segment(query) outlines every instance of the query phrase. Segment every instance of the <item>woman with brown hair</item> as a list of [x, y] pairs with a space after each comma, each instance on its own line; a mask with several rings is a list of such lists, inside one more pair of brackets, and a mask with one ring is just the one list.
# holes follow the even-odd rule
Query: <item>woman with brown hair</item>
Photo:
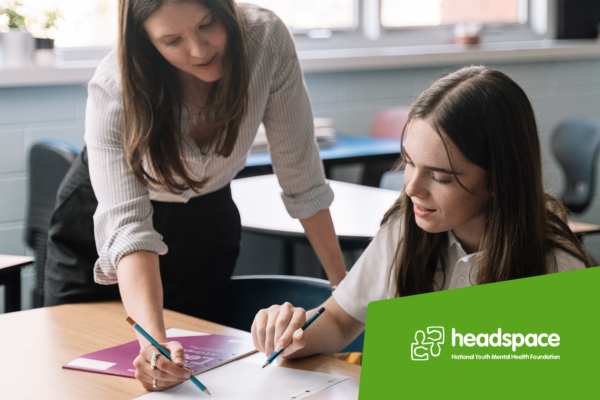
[[396, 203], [385, 215], [379, 232], [333, 294], [323, 305], [327, 310], [305, 334], [300, 328], [308, 315], [312, 315], [317, 309], [306, 312], [289, 304], [273, 306], [257, 313], [251, 329], [256, 348], [269, 355], [273, 350], [290, 345], [282, 356], [293, 357], [340, 351], [363, 330], [368, 302], [377, 300], [527, 277], [589, 266], [589, 261], [577, 239], [557, 212], [562, 206], [543, 191], [540, 149], [534, 113], [526, 95], [516, 83], [503, 73], [483, 67], [466, 67], [441, 78], [420, 95], [412, 107], [402, 137], [402, 160], [405, 170], [405, 187]]
[[[293, 41], [285, 25], [271, 12], [251, 5], [238, 5], [232, 0], [120, 0], [118, 47], [101, 62], [89, 84], [85, 131], [86, 147], [62, 185], [50, 232], [45, 290], [46, 305], [116, 297], [115, 288], [98, 293], [91, 280], [104, 285], [117, 284], [126, 312], [161, 342], [166, 342], [162, 306], [218, 322], [227, 319], [228, 287], [240, 246], [240, 218], [228, 184], [243, 167], [261, 121], [265, 126], [274, 168], [283, 190], [282, 198], [291, 216], [300, 219], [331, 283], [336, 285], [345, 275], [345, 267], [328, 208], [334, 196], [325, 179], [313, 132], [313, 117]], [[157, 356], [156, 350], [140, 339], [144, 348], [135, 362], [136, 376], [148, 390], [160, 390], [181, 382], [190, 374], [183, 366], [183, 349], [176, 343], [167, 343], [175, 363]], [[97, 255], [90, 244], [92, 235], [85, 230], [94, 208], [93, 225]]]

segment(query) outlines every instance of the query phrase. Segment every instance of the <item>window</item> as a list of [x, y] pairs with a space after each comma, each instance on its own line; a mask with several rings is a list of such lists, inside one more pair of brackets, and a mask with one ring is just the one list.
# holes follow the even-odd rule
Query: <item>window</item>
[[314, 30], [344, 31], [357, 29], [359, 24], [358, 0], [246, 0], [235, 0], [238, 2], [243, 2], [252, 3], [271, 10], [275, 12], [294, 32], [301, 33], [309, 33]]
[[[54, 38], [57, 47], [81, 47], [108, 46], [115, 42], [117, 25], [117, 0], [20, 0], [22, 13], [27, 17], [28, 28], [34, 36], [42, 37], [48, 35]], [[57, 10], [60, 16], [56, 29], [52, 29], [47, 32], [43, 29], [45, 18], [45, 12]], [[3, 5], [7, 0], [1, 0]]]
[[412, 2], [393, 0], [381, 0], [381, 25], [385, 28], [400, 28], [447, 25], [466, 22], [474, 22], [488, 24], [523, 24], [527, 22], [528, 0], [421, 0]]
[[[491, 32], [491, 26], [495, 35], [509, 33], [508, 40], [522, 38], [536, 20], [543, 18], [552, 11], [536, 5], [550, 0], [345, 0], [234, 0], [241, 2], [249, 2], [272, 10], [279, 15], [295, 34], [299, 35], [301, 49], [343, 47], [360, 47], [394, 45], [447, 43], [449, 32], [447, 26], [463, 22], [475, 21], [484, 24], [484, 34]], [[44, 11], [57, 9], [62, 16], [57, 30], [51, 32], [56, 40], [56, 47], [107, 47], [115, 42], [117, 27], [117, 14], [118, 0], [16, 0], [22, 2], [26, 15], [31, 16], [31, 31], [36, 35], [42, 34], [40, 27]], [[2, 4], [15, 0], [0, 0]], [[316, 38], [333, 40], [311, 40]]]

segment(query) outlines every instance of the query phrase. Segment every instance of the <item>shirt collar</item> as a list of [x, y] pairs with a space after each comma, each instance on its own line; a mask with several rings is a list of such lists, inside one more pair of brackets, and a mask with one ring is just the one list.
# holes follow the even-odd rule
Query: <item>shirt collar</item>
[[456, 251], [456, 260], [460, 260], [463, 259], [467, 261], [471, 259], [482, 252], [478, 252], [467, 254], [462, 245], [451, 230], [447, 232], [448, 236], [448, 250], [451, 251], [453, 250]]

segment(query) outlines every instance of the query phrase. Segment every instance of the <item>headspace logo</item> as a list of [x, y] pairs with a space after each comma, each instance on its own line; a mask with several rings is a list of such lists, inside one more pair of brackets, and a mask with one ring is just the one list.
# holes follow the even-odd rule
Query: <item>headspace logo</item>
[[[509, 349], [514, 353], [524, 348], [530, 349], [535, 348], [559, 348], [561, 339], [559, 333], [536, 333], [504, 332], [502, 328], [490, 333], [474, 333], [470, 332], [464, 333], [458, 332], [455, 328], [451, 328], [450, 343], [452, 349], [465, 348], [474, 348], [479, 349], [500, 348]], [[441, 326], [430, 326], [422, 330], [417, 330], [411, 343], [411, 361], [426, 361], [440, 356], [445, 339], [445, 328]], [[525, 355], [505, 354], [500, 355], [488, 354], [472, 354], [468, 355], [460, 354], [452, 354], [450, 359], [475, 359], [479, 360], [488, 359], [560, 359], [559, 355]]]
[[510, 347], [513, 352], [522, 347], [526, 346], [531, 348], [536, 347], [556, 347], [560, 346], [560, 335], [556, 333], [530, 333], [526, 334], [518, 333], [504, 333], [500, 327], [497, 331], [491, 334], [485, 333], [473, 334], [475, 333], [468, 333], [462, 334], [458, 332], [452, 327], [452, 347]]
[[438, 326], [430, 326], [423, 330], [419, 330], [415, 332], [414, 341], [411, 345], [411, 359], [414, 361], [426, 361], [433, 357], [437, 357], [441, 354], [442, 346], [445, 341], [445, 332], [444, 327]]

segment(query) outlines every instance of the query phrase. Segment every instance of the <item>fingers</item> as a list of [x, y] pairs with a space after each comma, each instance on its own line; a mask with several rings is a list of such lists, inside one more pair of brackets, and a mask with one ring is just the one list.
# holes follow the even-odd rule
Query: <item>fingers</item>
[[152, 368], [151, 362], [154, 354], [161, 354], [152, 346], [146, 346], [143, 350], [134, 360], [135, 376], [147, 390], [162, 390], [183, 382], [190, 378], [191, 374], [190, 370], [183, 367], [184, 363], [184, 353], [181, 344], [174, 342], [170, 342], [162, 345], [171, 352], [172, 361], [162, 355], [156, 356], [156, 368]]
[[305, 340], [304, 331], [300, 328], [293, 331], [293, 340], [291, 345], [287, 347], [281, 355], [281, 357], [285, 358], [290, 355], [305, 347], [306, 343]]
[[153, 370], [142, 365], [147, 363], [143, 360], [143, 356], [141, 353], [134, 361], [135, 371], [134, 376], [143, 386], [146, 390], [151, 391], [164, 390], [181, 382], [178, 381], [173, 381], [171, 376], [157, 369]]
[[170, 351], [171, 357], [172, 362], [176, 364], [177, 366], [182, 367], [184, 366], [184, 351], [183, 347], [180, 343], [176, 341], [174, 341], [166, 343], [165, 347]]
[[279, 309], [278, 315], [276, 316], [274, 325], [275, 327], [275, 332], [273, 337], [274, 343], [274, 351], [279, 350], [279, 348], [285, 346], [285, 344], [280, 344], [282, 339], [281, 337], [284, 332], [288, 327], [289, 323], [292, 318], [294, 310], [293, 306], [289, 302], [285, 302]]
[[277, 349], [280, 349], [289, 345], [289, 344], [297, 338], [292, 336], [296, 331], [300, 330], [302, 332], [301, 328], [306, 320], [306, 313], [304, 309], [300, 308], [295, 308], [293, 311], [292, 317], [285, 330], [281, 335], [277, 341], [276, 346]]
[[259, 351], [265, 353], [264, 346], [266, 333], [267, 309], [261, 309], [256, 315], [251, 328], [251, 332], [255, 348]]
[[268, 355], [275, 351], [285, 347], [291, 344], [294, 332], [303, 325], [306, 319], [306, 314], [305, 309], [294, 307], [288, 302], [280, 306], [275, 304], [267, 309], [263, 309], [258, 312], [253, 322], [251, 330], [253, 340], [256, 348], [260, 351]]
[[264, 347], [266, 355], [273, 352], [274, 345], [275, 325], [279, 311], [280, 306], [271, 306], [268, 311], [267, 316], [267, 323], [265, 341]]

